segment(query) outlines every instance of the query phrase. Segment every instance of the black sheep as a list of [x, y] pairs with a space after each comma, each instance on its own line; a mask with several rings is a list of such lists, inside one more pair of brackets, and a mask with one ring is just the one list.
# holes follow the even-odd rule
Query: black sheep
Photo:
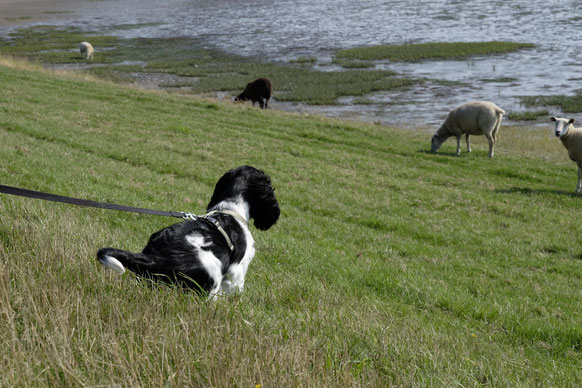
[[248, 83], [245, 88], [243, 92], [233, 99], [235, 102], [252, 100], [253, 106], [257, 101], [262, 109], [266, 109], [268, 106], [268, 102], [271, 96], [272, 92], [272, 85], [269, 79], [265, 78], [260, 78]]

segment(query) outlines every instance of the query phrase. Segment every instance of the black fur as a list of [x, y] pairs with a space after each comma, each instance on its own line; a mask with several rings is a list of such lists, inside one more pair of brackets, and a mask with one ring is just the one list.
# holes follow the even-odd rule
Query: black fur
[[257, 229], [266, 230], [272, 226], [277, 220], [280, 214], [280, 210], [271, 183], [270, 177], [265, 174], [261, 171], [249, 166], [244, 166], [237, 169], [231, 170], [223, 175], [216, 184], [215, 189], [207, 208], [207, 211], [211, 211], [222, 201], [236, 201], [238, 196], [241, 196], [243, 200], [249, 204], [250, 214], [250, 218], [254, 220], [254, 224]]
[[[246, 232], [234, 216], [223, 213], [215, 213], [206, 220], [201, 219], [178, 223], [154, 233], [141, 253], [133, 253], [112, 248], [103, 248], [98, 251], [97, 257], [100, 262], [107, 262], [107, 256], [115, 258], [126, 268], [143, 277], [173, 283], [207, 293], [216, 293], [219, 286], [203, 264], [200, 258], [200, 254], [210, 253], [221, 262], [221, 283], [231, 266], [241, 263], [254, 241], [247, 241]], [[207, 210], [235, 210], [237, 203], [247, 203], [250, 217], [258, 229], [266, 230], [275, 224], [280, 214], [280, 210], [269, 177], [261, 171], [249, 166], [243, 166], [227, 172], [218, 180]], [[210, 221], [218, 221], [233, 243], [235, 250], [231, 252], [224, 237]], [[197, 249], [186, 237], [198, 236], [206, 243]]]
[[268, 106], [268, 102], [271, 97], [272, 93], [272, 85], [270, 80], [266, 78], [259, 78], [247, 84], [243, 92], [237, 96], [234, 100], [235, 102], [242, 101], [246, 101], [251, 100], [253, 105], [257, 102], [259, 103], [260, 107], [266, 109]]

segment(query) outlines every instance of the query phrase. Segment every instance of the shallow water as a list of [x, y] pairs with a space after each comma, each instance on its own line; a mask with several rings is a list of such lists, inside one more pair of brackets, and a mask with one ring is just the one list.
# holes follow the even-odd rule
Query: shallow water
[[[405, 75], [466, 83], [466, 86], [445, 86], [431, 82], [403, 91], [366, 96], [377, 103], [370, 105], [354, 105], [351, 98], [342, 98], [340, 106], [318, 107], [273, 102], [272, 106], [290, 110], [321, 112], [328, 115], [410, 126], [435, 125], [441, 122], [451, 108], [470, 99], [492, 100], [507, 111], [525, 110], [519, 104], [519, 96], [532, 95], [574, 94], [582, 77], [582, 33], [582, 1], [501, 1], [461, 0], [439, 1], [319, 0], [280, 0], [275, 2], [252, 0], [168, 0], [164, 1], [142, 0], [50, 0], [0, 0], [0, 33], [5, 33], [15, 26], [36, 23], [67, 25], [103, 30], [111, 26], [141, 24], [140, 28], [115, 29], [114, 33], [127, 37], [155, 37], [188, 36], [200, 38], [206, 46], [242, 55], [258, 55], [269, 61], [287, 61], [301, 56], [316, 57], [321, 70], [333, 70], [328, 64], [336, 49], [370, 45], [447, 41], [475, 41], [508, 40], [538, 44], [535, 49], [490, 57], [479, 57], [458, 61], [429, 61], [417, 63], [379, 63], [377, 67], [394, 70]], [[500, 77], [516, 78], [514, 82], [489, 82]], [[34, 19], [19, 19], [18, 6], [22, 7], [20, 16], [26, 17], [35, 9]], [[561, 114], [554, 108], [550, 108], [551, 114]], [[40, 8], [32, 7], [36, 1]]]

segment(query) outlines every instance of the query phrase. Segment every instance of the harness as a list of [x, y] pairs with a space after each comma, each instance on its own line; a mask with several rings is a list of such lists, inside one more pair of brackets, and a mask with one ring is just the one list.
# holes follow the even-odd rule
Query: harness
[[247, 224], [246, 220], [239, 214], [233, 211], [227, 210], [214, 210], [209, 212], [202, 216], [195, 216], [195, 219], [204, 221], [210, 224], [216, 228], [220, 232], [224, 238], [231, 252], [231, 254], [234, 253], [235, 247], [230, 238], [226, 232], [217, 219], [210, 219], [213, 215], [220, 214], [220, 213], [229, 215], [240, 221], [245, 225]]

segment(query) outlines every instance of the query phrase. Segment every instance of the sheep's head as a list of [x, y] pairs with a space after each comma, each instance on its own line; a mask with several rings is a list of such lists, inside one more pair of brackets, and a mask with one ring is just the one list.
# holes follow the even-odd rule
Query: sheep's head
[[239, 95], [234, 98], [234, 102], [237, 103], [248, 100], [248, 95], [247, 97], [246, 90], [239, 94]]
[[575, 121], [574, 117], [570, 119], [566, 118], [559, 118], [552, 116], [551, 115], [550, 120], [555, 123], [555, 125], [554, 132], [556, 137], [559, 137], [563, 135], [567, 132], [569, 125], [573, 124]]
[[441, 140], [436, 133], [432, 136], [431, 141], [431, 152], [436, 153], [440, 148], [444, 142], [444, 140]]

